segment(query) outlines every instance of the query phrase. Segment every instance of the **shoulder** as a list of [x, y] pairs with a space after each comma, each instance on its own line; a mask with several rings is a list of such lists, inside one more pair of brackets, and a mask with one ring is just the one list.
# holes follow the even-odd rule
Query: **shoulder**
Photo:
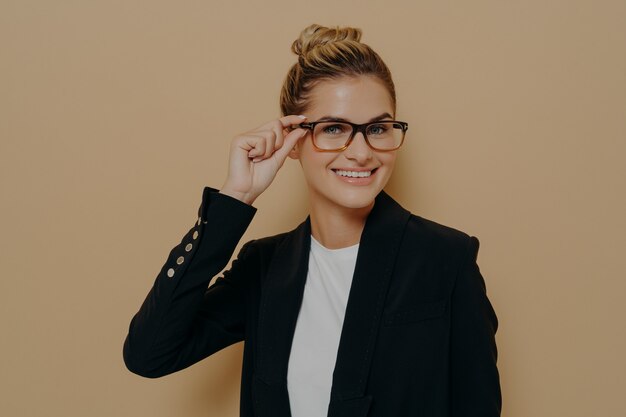
[[454, 288], [461, 272], [474, 268], [476, 263], [480, 244], [478, 238], [458, 229], [412, 213], [405, 229], [399, 256], [399, 260], [407, 269], [411, 265], [424, 270], [436, 272], [435, 276], [439, 282], [444, 283], [448, 289]]
[[381, 192], [377, 200], [377, 204], [380, 204], [378, 222], [386, 223], [388, 218], [405, 219], [403, 240], [405, 244], [427, 248], [431, 250], [438, 250], [447, 252], [461, 250], [467, 247], [474, 238], [464, 231], [458, 229], [438, 222], [428, 218], [415, 214], [403, 206], [395, 199], [385, 192]]
[[475, 257], [478, 250], [479, 242], [478, 238], [464, 231], [412, 213], [407, 223], [403, 241], [404, 245], [426, 253], [435, 258], [455, 258], [459, 260], [468, 256]]
[[470, 238], [470, 235], [464, 231], [435, 221], [431, 219], [427, 218], [411, 213], [407, 226], [407, 232], [411, 234], [421, 234], [425, 238], [437, 241], [452, 242], [463, 242]]

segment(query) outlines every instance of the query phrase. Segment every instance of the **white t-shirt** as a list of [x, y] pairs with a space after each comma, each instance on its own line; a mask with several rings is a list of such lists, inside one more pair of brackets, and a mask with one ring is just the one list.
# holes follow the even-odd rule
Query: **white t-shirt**
[[339, 249], [327, 249], [311, 236], [311, 245], [307, 278], [305, 284], [301, 309], [298, 316], [288, 364], [287, 382], [292, 417], [327, 417], [332, 380], [348, 297], [354, 272], [359, 244]]

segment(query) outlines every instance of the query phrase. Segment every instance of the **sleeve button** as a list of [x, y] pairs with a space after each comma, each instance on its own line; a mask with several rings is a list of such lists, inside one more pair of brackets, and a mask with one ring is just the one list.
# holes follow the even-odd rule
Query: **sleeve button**
[[178, 257], [176, 263], [179, 265], [183, 263], [184, 262], [184, 258], [185, 257], [182, 256]]
[[190, 250], [191, 252], [192, 247], [193, 247], [191, 243], [188, 243], [185, 247], [185, 251], [189, 252]]
[[198, 231], [194, 231], [193, 236], [194, 241], [196, 238], [197, 240], [198, 235]]
[[174, 272], [175, 272], [173, 268], [169, 268], [167, 272], [167, 276], [171, 278], [172, 277], [174, 276]]
[[201, 217], [198, 217], [197, 224], [198, 225], [200, 225], [201, 221]]

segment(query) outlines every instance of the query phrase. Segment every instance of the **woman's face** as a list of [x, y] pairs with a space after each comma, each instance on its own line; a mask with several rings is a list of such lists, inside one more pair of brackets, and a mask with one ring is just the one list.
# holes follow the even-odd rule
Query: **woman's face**
[[[339, 152], [320, 152], [314, 148], [310, 130], [296, 145], [289, 156], [299, 160], [308, 184], [311, 203], [318, 207], [362, 208], [372, 204], [376, 196], [388, 182], [394, 166], [397, 151], [375, 151], [368, 146], [362, 133], [357, 133], [348, 148]], [[308, 122], [313, 122], [325, 118], [340, 119], [359, 124], [377, 120], [393, 120], [395, 116], [389, 92], [377, 78], [369, 76], [359, 76], [320, 81], [311, 91], [309, 105], [305, 113]], [[345, 171], [371, 172], [370, 176], [356, 178], [347, 176]]]

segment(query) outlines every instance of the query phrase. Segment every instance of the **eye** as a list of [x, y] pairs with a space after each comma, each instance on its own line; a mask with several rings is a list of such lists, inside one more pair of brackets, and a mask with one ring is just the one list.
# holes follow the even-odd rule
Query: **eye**
[[338, 135], [343, 134], [346, 130], [346, 126], [342, 124], [326, 124], [322, 126], [321, 126], [323, 134], [330, 135]]
[[368, 126], [367, 130], [367, 134], [370, 135], [382, 135], [386, 133], [390, 128], [388, 124], [379, 123], [381, 124], [376, 124]]

